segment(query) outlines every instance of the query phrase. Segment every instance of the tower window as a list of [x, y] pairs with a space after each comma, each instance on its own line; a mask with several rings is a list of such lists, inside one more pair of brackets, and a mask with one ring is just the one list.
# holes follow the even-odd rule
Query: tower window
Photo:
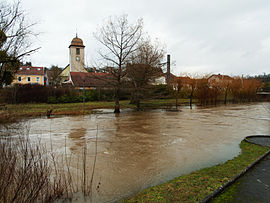
[[80, 48], [76, 48], [76, 55], [80, 55]]
[[31, 82], [31, 77], [27, 77], [28, 82]]

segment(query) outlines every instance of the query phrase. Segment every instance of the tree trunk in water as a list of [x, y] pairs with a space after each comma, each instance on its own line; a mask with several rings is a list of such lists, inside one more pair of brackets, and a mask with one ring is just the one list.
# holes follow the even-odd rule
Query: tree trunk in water
[[137, 96], [136, 101], [137, 111], [141, 110], [140, 109], [140, 100]]
[[189, 106], [190, 104], [190, 109], [192, 109], [192, 101], [193, 97], [193, 93], [192, 91], [190, 95], [190, 99]]
[[98, 100], [101, 101], [101, 88], [98, 88]]
[[178, 109], [178, 91], [176, 94], [176, 103], [175, 106], [176, 104], [176, 109]]
[[224, 100], [224, 104], [226, 105], [227, 101], [227, 90], [226, 88]]
[[134, 91], [132, 91], [131, 94], [130, 103], [128, 104], [136, 104], [136, 96]]
[[120, 113], [120, 109], [119, 98], [119, 89], [117, 86], [117, 89], [115, 91], [115, 104], [114, 113]]
[[140, 109], [140, 97], [139, 93], [137, 89], [135, 89], [134, 94], [134, 101], [136, 105], [137, 111], [141, 110]]

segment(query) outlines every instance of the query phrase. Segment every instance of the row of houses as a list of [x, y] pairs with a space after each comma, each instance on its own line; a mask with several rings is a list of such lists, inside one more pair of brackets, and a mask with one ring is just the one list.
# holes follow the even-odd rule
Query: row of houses
[[[68, 85], [72, 86], [76, 88], [80, 88], [84, 87], [89, 89], [102, 88], [112, 85], [108, 82], [111, 77], [109, 73], [103, 72], [89, 72], [85, 69], [84, 56], [84, 49], [85, 47], [82, 40], [76, 36], [77, 37], [73, 38], [69, 47], [69, 63], [62, 71], [58, 73], [57, 77], [58, 81], [61, 85]], [[54, 84], [55, 77], [52, 76], [56, 73], [51, 70], [44, 67], [22, 66], [17, 72], [13, 81], [12, 84], [30, 84], [49, 85]], [[162, 85], [169, 83], [173, 86], [177, 86], [177, 80], [181, 79], [184, 82], [188, 83], [190, 79], [189, 77], [177, 77], [170, 72], [170, 69], [168, 65], [166, 73], [161, 72], [152, 78], [151, 85]], [[223, 80], [233, 80], [229, 76], [217, 74], [219, 75], [213, 75], [208, 78], [210, 83], [217, 82]]]
[[[85, 87], [91, 89], [100, 88], [104, 87], [108, 85], [109, 74], [101, 72], [74, 72], [66, 71], [71, 68], [68, 66], [61, 71], [58, 77], [62, 85], [70, 85], [76, 88], [80, 88]], [[14, 80], [12, 84], [28, 84], [49, 85], [53, 85], [55, 78], [51, 76], [53, 74], [51, 70], [44, 67], [22, 66], [17, 72]], [[222, 81], [226, 81], [230, 82], [234, 79], [232, 77], [225, 75], [218, 74], [214, 74], [208, 77], [208, 84], [212, 84], [217, 83]], [[167, 85], [167, 73], [162, 73], [157, 76], [153, 77], [152, 81], [150, 83], [153, 85]], [[187, 84], [192, 80], [188, 77], [178, 77], [170, 73], [170, 83], [173, 87], [177, 85], [177, 80], [183, 81], [181, 82]]]

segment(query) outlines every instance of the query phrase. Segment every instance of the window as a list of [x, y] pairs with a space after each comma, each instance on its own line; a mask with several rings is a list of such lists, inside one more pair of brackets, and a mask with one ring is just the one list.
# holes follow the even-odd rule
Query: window
[[21, 82], [21, 77], [18, 77], [18, 81]]
[[38, 71], [42, 69], [38, 68], [37, 68]]
[[30, 68], [27, 68], [27, 70], [30, 70]]
[[31, 81], [31, 77], [27, 77], [27, 81], [30, 82]]
[[76, 55], [80, 55], [80, 48], [76, 48]]
[[20, 71], [21, 70], [24, 68], [20, 67]]
[[36, 77], [36, 81], [39, 82], [40, 82], [40, 77]]

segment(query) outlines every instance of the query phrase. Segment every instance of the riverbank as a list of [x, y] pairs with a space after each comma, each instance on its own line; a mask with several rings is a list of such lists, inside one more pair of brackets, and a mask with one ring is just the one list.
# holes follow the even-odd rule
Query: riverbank
[[149, 188], [141, 192], [136, 195], [125, 200], [121, 201], [121, 203], [132, 202], [198, 202], [213, 192], [232, 178], [238, 174], [259, 157], [268, 151], [270, 147], [264, 147], [249, 143], [245, 141], [241, 141], [240, 146], [242, 153], [233, 159], [221, 164], [211, 167], [198, 170], [190, 174], [181, 176], [174, 179], [166, 183]]
[[[7, 104], [5, 109], [0, 110], [0, 123], [7, 121], [12, 121], [19, 118], [29, 117], [46, 116], [47, 110], [52, 110], [52, 115], [74, 115], [91, 114], [94, 109], [114, 109], [114, 102], [112, 101], [110, 102], [101, 101], [97, 102], [85, 102], [85, 112], [83, 112], [83, 103], [68, 103], [56, 104], [38, 103], [16, 104]], [[175, 99], [161, 99], [159, 100], [152, 100], [142, 101], [141, 106], [142, 109], [153, 108], [167, 108], [175, 106]], [[127, 108], [136, 109], [136, 105], [130, 104], [130, 100], [124, 100], [120, 101], [120, 105], [121, 109]], [[179, 106], [187, 103], [190, 101], [187, 99], [179, 99]]]
[[[270, 198], [269, 188], [270, 182], [270, 163], [269, 165], [270, 157], [270, 153], [266, 153], [255, 165], [251, 165], [249, 170], [243, 175], [237, 178], [232, 184], [225, 187], [221, 193], [214, 193], [218, 195], [213, 195], [212, 202], [259, 202], [264, 203], [262, 202], [268, 203]], [[256, 136], [252, 136], [246, 137], [247, 141], [258, 145], [270, 147], [270, 136], [264, 135], [265, 136], [260, 135]]]

